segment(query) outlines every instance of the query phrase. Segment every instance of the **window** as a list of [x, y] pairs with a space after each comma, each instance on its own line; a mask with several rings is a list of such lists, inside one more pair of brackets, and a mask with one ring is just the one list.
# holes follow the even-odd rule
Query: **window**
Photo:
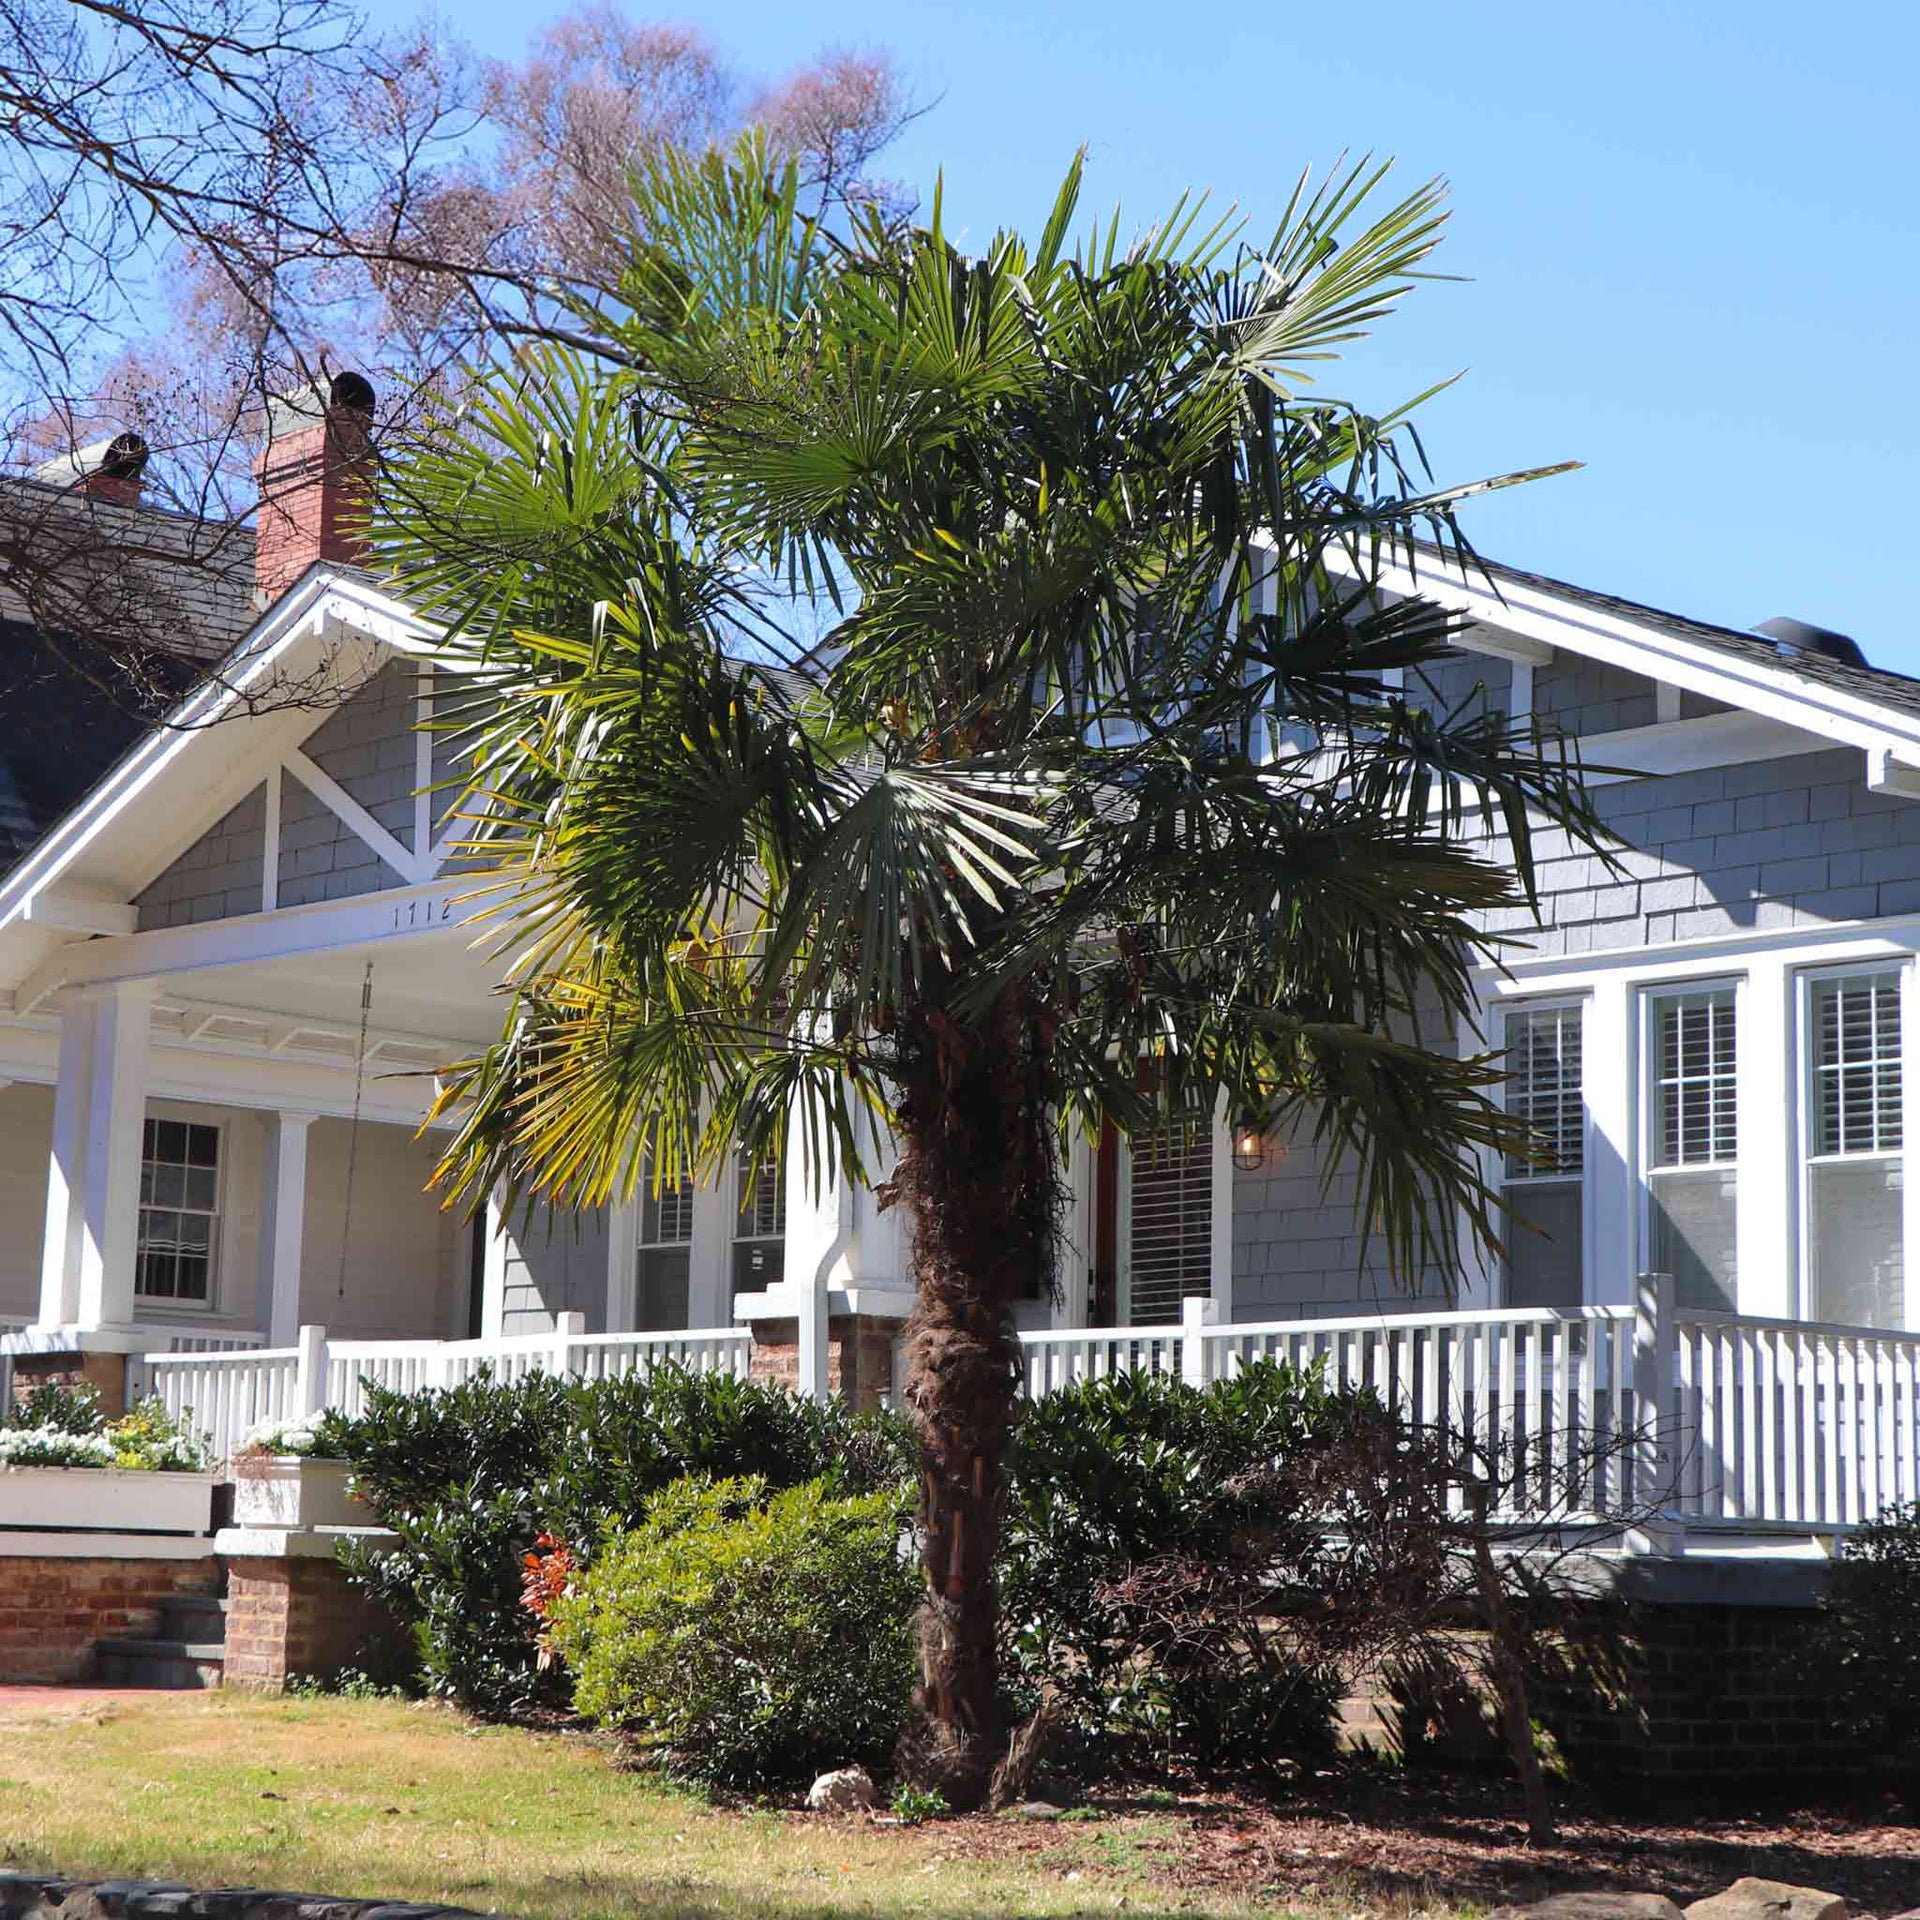
[[212, 1125], [148, 1118], [144, 1127], [135, 1290], [140, 1297], [204, 1305], [211, 1301], [219, 1199], [220, 1128]]
[[786, 1198], [782, 1158], [777, 1146], [769, 1146], [756, 1158], [742, 1149], [736, 1156], [736, 1211], [732, 1260], [732, 1293], [757, 1292], [781, 1283], [784, 1276], [784, 1238], [786, 1226]]
[[636, 1278], [636, 1313], [637, 1331], [676, 1330], [689, 1325], [691, 1248], [693, 1235], [694, 1189], [690, 1179], [656, 1190], [649, 1165], [642, 1196]]
[[1130, 1324], [1161, 1324], [1179, 1321], [1184, 1297], [1211, 1293], [1213, 1129], [1210, 1119], [1197, 1117], [1161, 1125], [1134, 1142], [1130, 1158], [1128, 1219], [1128, 1297], [1125, 1317]]
[[1663, 993], [1651, 997], [1646, 1051], [1648, 1267], [1674, 1276], [1676, 1298], [1683, 1307], [1732, 1311], [1736, 1303], [1737, 1090], [1735, 993], [1730, 986], [1698, 991]]
[[1809, 1314], [1817, 1320], [1853, 1325], [1904, 1326], [1903, 1229], [1903, 1125], [1901, 984], [1898, 972], [1880, 971], [1814, 979], [1809, 984], [1806, 1047], [1807, 1118], [1804, 1194]]
[[1577, 1307], [1584, 1298], [1582, 1206], [1585, 1116], [1582, 1085], [1581, 1010], [1580, 1005], [1513, 1010], [1505, 1021], [1509, 1075], [1508, 1109], [1525, 1122], [1532, 1136], [1527, 1150], [1507, 1156], [1503, 1184], [1510, 1215], [1506, 1223], [1508, 1305]]

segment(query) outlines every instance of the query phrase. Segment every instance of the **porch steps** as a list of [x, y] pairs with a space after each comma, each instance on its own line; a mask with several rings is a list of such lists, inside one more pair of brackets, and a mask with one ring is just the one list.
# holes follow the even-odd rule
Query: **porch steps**
[[226, 1601], [220, 1597], [169, 1596], [160, 1602], [160, 1623], [154, 1636], [103, 1640], [96, 1643], [96, 1673], [99, 1684], [133, 1689], [202, 1690], [220, 1686], [225, 1663]]

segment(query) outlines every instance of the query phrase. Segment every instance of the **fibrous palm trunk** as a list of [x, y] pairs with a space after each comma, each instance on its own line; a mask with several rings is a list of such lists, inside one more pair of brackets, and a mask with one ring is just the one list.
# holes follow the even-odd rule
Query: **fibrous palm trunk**
[[1015, 1310], [1023, 1293], [1049, 1283], [1057, 1205], [1057, 1172], [1037, 1030], [1013, 996], [963, 1024], [934, 1009], [921, 1013], [901, 1035], [905, 1069], [899, 1113], [901, 1158], [896, 1190], [912, 1219], [916, 1304], [907, 1329], [906, 1405], [920, 1441], [922, 1531], [927, 1588], [921, 1623], [921, 1684], [902, 1752], [903, 1772], [920, 1783], [938, 1788], [957, 1809], [981, 1805], [1003, 1740], [996, 1666], [997, 1605], [993, 1571], [1004, 1506], [1008, 1444], [1016, 1408], [1019, 1355]]

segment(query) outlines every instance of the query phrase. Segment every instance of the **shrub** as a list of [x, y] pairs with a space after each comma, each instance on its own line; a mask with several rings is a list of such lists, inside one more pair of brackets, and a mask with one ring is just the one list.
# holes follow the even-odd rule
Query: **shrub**
[[1330, 1747], [1339, 1683], [1322, 1662], [1299, 1654], [1270, 1611], [1277, 1585], [1310, 1583], [1319, 1507], [1293, 1473], [1367, 1403], [1329, 1392], [1320, 1373], [1261, 1363], [1203, 1389], [1143, 1373], [1079, 1383], [1023, 1409], [1014, 1440], [1011, 1499], [1000, 1571], [1004, 1643], [1015, 1712], [1030, 1712], [1047, 1697], [1060, 1742], [1086, 1771], [1183, 1763], [1209, 1768], [1254, 1769]]
[[523, 1561], [543, 1533], [564, 1542], [583, 1564], [591, 1564], [604, 1534], [636, 1524], [655, 1494], [689, 1472], [718, 1479], [757, 1476], [776, 1490], [823, 1478], [835, 1494], [860, 1494], [903, 1483], [910, 1476], [911, 1447], [901, 1423], [887, 1415], [851, 1414], [837, 1401], [820, 1406], [759, 1383], [662, 1367], [647, 1375], [584, 1383], [539, 1373], [507, 1385], [483, 1375], [451, 1389], [410, 1395], [370, 1389], [367, 1411], [341, 1438], [361, 1496], [399, 1541], [377, 1557], [364, 1550], [347, 1555], [351, 1575], [413, 1625], [428, 1687], [480, 1712], [503, 1713], [566, 1702], [566, 1676], [539, 1665], [532, 1618], [521, 1605]]
[[0, 1423], [0, 1430], [44, 1430], [83, 1436], [98, 1433], [105, 1423], [97, 1388], [84, 1381], [74, 1386], [58, 1380], [44, 1381], [18, 1396]]
[[1822, 1635], [1831, 1670], [1835, 1707], [1842, 1725], [1865, 1749], [1894, 1771], [1911, 1806], [1920, 1807], [1920, 1504], [1893, 1509], [1853, 1532], [1833, 1570]]
[[574, 1671], [578, 1709], [641, 1740], [669, 1770], [717, 1785], [755, 1789], [798, 1785], [831, 1765], [882, 1763], [903, 1724], [916, 1668], [909, 1625], [920, 1581], [902, 1553], [905, 1498], [893, 1490], [843, 1498], [819, 1480], [777, 1493], [754, 1477], [716, 1481], [682, 1479], [654, 1498], [639, 1526], [604, 1539], [598, 1557], [547, 1610], [549, 1640]]

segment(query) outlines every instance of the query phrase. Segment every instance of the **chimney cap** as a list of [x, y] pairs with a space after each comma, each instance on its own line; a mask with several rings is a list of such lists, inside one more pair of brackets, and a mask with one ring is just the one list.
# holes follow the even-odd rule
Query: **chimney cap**
[[368, 379], [356, 371], [344, 370], [330, 378], [329, 397], [330, 405], [371, 414], [376, 404], [376, 390]]
[[1780, 616], [1761, 622], [1753, 629], [1756, 633], [1772, 640], [1781, 655], [1812, 654], [1850, 666], [1867, 667], [1869, 663], [1859, 645], [1848, 635], [1790, 617]]
[[317, 427], [336, 409], [353, 414], [371, 416], [377, 399], [373, 385], [365, 376], [348, 369], [268, 398], [268, 441]]
[[149, 445], [139, 433], [129, 430], [96, 441], [46, 461], [36, 468], [35, 477], [56, 486], [75, 487], [97, 477], [134, 483], [142, 478], [150, 457]]

